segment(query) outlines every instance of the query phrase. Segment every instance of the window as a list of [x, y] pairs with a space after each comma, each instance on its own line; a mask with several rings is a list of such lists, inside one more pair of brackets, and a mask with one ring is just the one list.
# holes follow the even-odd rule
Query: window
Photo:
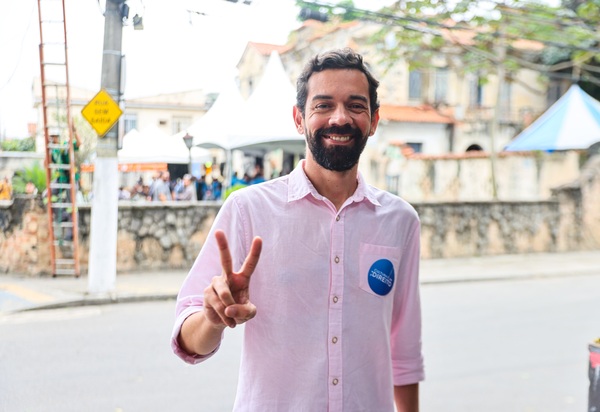
[[172, 122], [172, 134], [175, 134], [185, 130], [191, 125], [192, 121], [191, 117], [179, 116], [174, 116]]
[[435, 72], [435, 79], [434, 102], [447, 102], [448, 80], [448, 70], [445, 68], [438, 68]]
[[138, 129], [138, 124], [137, 114], [135, 113], [125, 113], [123, 118], [124, 124], [124, 132], [125, 134], [134, 129]]
[[483, 100], [483, 92], [480, 80], [478, 76], [474, 76], [469, 79], [469, 102], [470, 106], [474, 107], [478, 107], [482, 106]]
[[553, 82], [549, 85], [547, 95], [547, 105], [549, 106], [556, 102], [562, 95], [562, 91], [560, 85], [561, 84], [557, 82]]
[[419, 70], [412, 70], [409, 74], [409, 99], [421, 99], [422, 95], [422, 72]]
[[422, 151], [422, 143], [409, 142], [405, 143], [414, 150], [414, 153], [421, 153]]
[[502, 85], [500, 92], [499, 101], [498, 103], [500, 106], [501, 119], [505, 121], [511, 121], [511, 103], [512, 87], [512, 83], [504, 81]]

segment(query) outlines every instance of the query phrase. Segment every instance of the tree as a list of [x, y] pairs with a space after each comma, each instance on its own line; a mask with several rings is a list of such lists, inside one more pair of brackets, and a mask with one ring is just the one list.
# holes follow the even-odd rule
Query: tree
[[[596, 28], [600, 22], [600, 3], [595, 0], [568, 0], [558, 7], [545, 2], [532, 0], [501, 0], [491, 1], [469, 0], [446, 1], [432, 0], [402, 0], [376, 12], [354, 8], [352, 0], [333, 4], [324, 2], [297, 0], [299, 7], [317, 10], [337, 20], [358, 19], [381, 23], [382, 29], [375, 40], [379, 42], [393, 34], [399, 46], [390, 51], [385, 57], [390, 65], [401, 59], [408, 61], [412, 68], [430, 67], [433, 57], [445, 56], [454, 69], [478, 74], [485, 80], [488, 76], [497, 74], [498, 65], [503, 65], [508, 81], [516, 81], [514, 73], [522, 68], [539, 72], [543, 79], [583, 80], [600, 86], [600, 55], [599, 36]], [[501, 60], [496, 52], [500, 43], [505, 43], [506, 53]]]
[[[504, 82], [518, 82], [517, 72], [526, 69], [539, 73], [539, 81], [543, 85], [550, 81], [567, 83], [582, 82], [582, 87], [594, 95], [589, 84], [600, 86], [600, 50], [596, 28], [600, 20], [600, 3], [595, 0], [584, 1], [578, 0], [565, 1], [563, 5], [554, 6], [542, 1], [526, 0], [492, 0], [488, 1], [466, 0], [447, 1], [433, 0], [402, 0], [376, 12], [356, 9], [351, 5], [344, 6], [345, 12], [340, 14], [341, 3], [336, 5], [298, 0], [300, 7], [319, 7], [320, 12], [343, 19], [350, 12], [359, 19], [381, 24], [381, 29], [374, 42], [389, 44], [392, 37], [397, 47], [390, 48], [381, 59], [390, 67], [400, 60], [407, 61], [412, 69], [431, 67], [442, 60], [458, 74], [476, 73], [480, 81], [486, 83], [493, 76], [496, 80], [494, 112], [490, 133], [493, 198], [497, 199], [495, 175], [495, 137], [499, 128], [500, 105], [500, 95]], [[538, 93], [546, 88], [535, 88], [528, 84], [520, 84], [525, 88]]]

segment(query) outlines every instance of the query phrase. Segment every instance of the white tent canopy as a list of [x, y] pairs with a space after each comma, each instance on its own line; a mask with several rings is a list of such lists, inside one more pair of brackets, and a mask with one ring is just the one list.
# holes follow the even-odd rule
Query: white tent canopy
[[285, 71], [278, 53], [274, 50], [271, 54], [262, 77], [255, 90], [245, 104], [240, 120], [232, 134], [234, 146], [266, 150], [276, 148], [281, 148], [287, 151], [304, 153], [305, 145], [304, 136], [298, 133], [293, 120], [293, 108], [296, 98], [296, 92]]
[[[122, 149], [118, 151], [118, 159], [120, 163], [153, 163], [188, 164], [190, 159], [190, 153], [183, 139], [183, 135], [170, 136], [160, 130], [155, 126], [150, 126], [142, 131], [132, 130], [123, 137], [123, 145]], [[191, 153], [193, 163], [209, 161], [211, 157], [208, 151], [199, 147], [192, 147]]]
[[185, 131], [178, 133], [173, 137], [182, 137], [187, 133], [193, 136], [193, 145], [199, 147], [208, 149], [213, 148], [218, 148], [226, 150], [232, 149], [232, 144], [231, 139], [232, 129], [235, 125], [245, 103], [233, 79], [221, 92], [209, 110], [197, 121], [193, 124]]
[[[203, 117], [187, 129], [187, 133], [194, 137], [194, 146], [205, 148], [220, 148], [227, 151], [236, 150], [267, 152], [278, 148], [295, 153], [304, 153], [305, 144], [304, 137], [297, 132], [293, 119], [293, 106], [295, 102], [295, 91], [286, 74], [278, 53], [272, 52], [263, 75], [254, 92], [247, 101], [243, 100], [236, 85], [233, 81], [221, 92], [213, 105]], [[174, 136], [186, 134], [183, 132]]]

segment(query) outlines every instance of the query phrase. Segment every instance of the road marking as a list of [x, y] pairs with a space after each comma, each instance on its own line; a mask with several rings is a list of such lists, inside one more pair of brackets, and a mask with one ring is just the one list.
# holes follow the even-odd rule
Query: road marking
[[0, 289], [16, 296], [20, 298], [31, 302], [40, 303], [47, 303], [52, 301], [55, 299], [50, 295], [46, 294], [14, 284], [0, 284]]

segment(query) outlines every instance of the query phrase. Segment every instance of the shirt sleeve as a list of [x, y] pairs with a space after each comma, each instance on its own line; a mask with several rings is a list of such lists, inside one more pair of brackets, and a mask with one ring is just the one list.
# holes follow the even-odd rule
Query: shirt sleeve
[[196, 364], [208, 359], [217, 352], [218, 347], [209, 355], [190, 355], [179, 346], [178, 338], [181, 328], [186, 318], [195, 313], [203, 310], [203, 292], [210, 284], [214, 276], [220, 275], [222, 271], [218, 246], [213, 233], [218, 229], [223, 230], [227, 238], [233, 261], [234, 271], [240, 267], [246, 255], [246, 226], [235, 196], [226, 200], [218, 213], [206, 239], [177, 296], [175, 321], [171, 337], [171, 347], [174, 353], [187, 363]]
[[421, 311], [419, 285], [420, 239], [420, 224], [418, 218], [409, 236], [400, 261], [401, 287], [397, 288], [394, 305], [391, 333], [392, 364], [394, 385], [398, 386], [416, 383], [425, 379], [421, 339]]

